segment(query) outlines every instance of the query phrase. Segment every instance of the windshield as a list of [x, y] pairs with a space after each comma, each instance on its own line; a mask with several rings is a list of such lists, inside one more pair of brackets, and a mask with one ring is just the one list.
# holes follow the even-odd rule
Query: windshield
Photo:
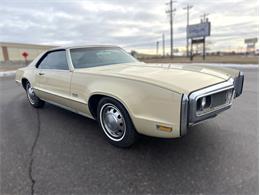
[[120, 48], [112, 47], [95, 47], [91, 48], [82, 48], [72, 49], [70, 50], [72, 61], [73, 64], [75, 68], [86, 68], [100, 66], [115, 64], [123, 63], [138, 62], [135, 58], [130, 55]]

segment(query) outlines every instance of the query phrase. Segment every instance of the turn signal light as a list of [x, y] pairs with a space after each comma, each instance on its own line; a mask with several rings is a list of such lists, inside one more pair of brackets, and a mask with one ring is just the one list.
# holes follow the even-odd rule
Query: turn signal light
[[170, 127], [165, 126], [161, 125], [157, 125], [157, 129], [162, 131], [171, 132], [172, 130], [172, 128]]

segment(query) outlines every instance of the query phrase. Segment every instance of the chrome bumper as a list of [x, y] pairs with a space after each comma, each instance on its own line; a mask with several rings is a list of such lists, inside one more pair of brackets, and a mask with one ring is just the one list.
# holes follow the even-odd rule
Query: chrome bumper
[[244, 76], [243, 72], [239, 72], [239, 75], [238, 76], [234, 78], [234, 84], [235, 94], [235, 98], [241, 95], [243, 91], [244, 80]]
[[[189, 96], [185, 95], [182, 96], [181, 112], [180, 117], [181, 115], [180, 130], [180, 136], [184, 136], [187, 132], [187, 128], [207, 119], [215, 117], [218, 114], [230, 108], [232, 104], [233, 99], [241, 95], [243, 90], [244, 76], [242, 72], [240, 72], [238, 76], [225, 82], [214, 85], [197, 91], [191, 93]], [[223, 104], [219, 106], [213, 107], [204, 113], [198, 113], [197, 108], [197, 100], [202, 97], [210, 95], [214, 95], [226, 91], [232, 92], [232, 96], [230, 100], [228, 100]]]

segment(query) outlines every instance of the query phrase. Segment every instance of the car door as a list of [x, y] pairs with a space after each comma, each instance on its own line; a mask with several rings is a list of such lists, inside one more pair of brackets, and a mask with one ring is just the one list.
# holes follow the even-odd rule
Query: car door
[[61, 106], [69, 107], [70, 103], [70, 82], [72, 73], [69, 69], [67, 61], [66, 52], [65, 50], [57, 50], [46, 53], [36, 66], [37, 68], [35, 74], [35, 81], [36, 87], [35, 85], [37, 95], [41, 98], [47, 101], [58, 104]]

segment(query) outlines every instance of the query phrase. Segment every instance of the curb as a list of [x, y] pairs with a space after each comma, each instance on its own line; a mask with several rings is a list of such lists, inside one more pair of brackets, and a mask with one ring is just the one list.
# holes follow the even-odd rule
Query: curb
[[[258, 69], [259, 67], [259, 65], [257, 64], [226, 64], [210, 63], [191, 63], [190, 65], [208, 66], [211, 67], [209, 66], [214, 67], [219, 67], [234, 68], [249, 69]], [[187, 65], [189, 65], [188, 62]], [[186, 66], [186, 63], [185, 64]]]
[[15, 75], [16, 71], [7, 71], [3, 72], [0, 72], [0, 77], [10, 77]]

